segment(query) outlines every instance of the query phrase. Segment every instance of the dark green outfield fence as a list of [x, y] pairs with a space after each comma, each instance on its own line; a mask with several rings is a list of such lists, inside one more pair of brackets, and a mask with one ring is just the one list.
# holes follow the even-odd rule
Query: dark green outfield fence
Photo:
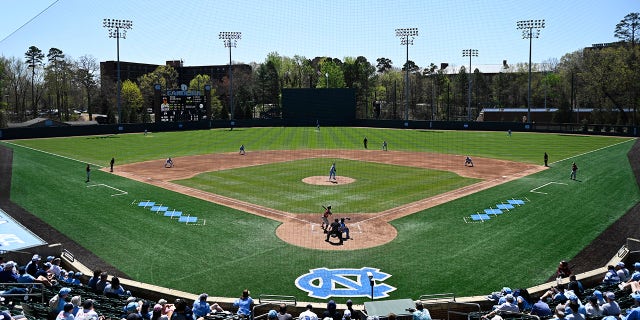
[[[624, 136], [636, 137], [639, 133], [636, 126], [585, 125], [575, 124], [551, 124], [535, 123], [531, 124], [511, 122], [419, 121], [355, 119], [347, 122], [342, 119], [336, 119], [324, 118], [320, 124], [326, 126], [365, 127], [404, 129], [441, 130], [511, 131], [516, 132], [535, 132]], [[178, 131], [230, 128], [231, 122], [227, 120], [208, 120], [197, 122], [173, 122], [137, 124], [109, 124], [38, 127], [8, 128], [0, 129], [0, 140], [39, 138], [71, 136], [98, 135], [126, 133], [139, 133], [148, 130], [149, 132]], [[244, 120], [234, 120], [234, 127], [315, 127], [316, 122], [308, 119], [291, 120], [283, 119], [248, 119]]]

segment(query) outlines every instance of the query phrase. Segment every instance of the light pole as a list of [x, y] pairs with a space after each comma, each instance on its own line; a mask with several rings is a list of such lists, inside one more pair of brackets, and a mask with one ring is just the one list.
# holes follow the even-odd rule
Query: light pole
[[471, 102], [472, 88], [472, 72], [471, 65], [472, 57], [477, 57], [478, 55], [478, 50], [476, 49], [463, 49], [462, 52], [462, 56], [465, 57], [469, 57], [469, 66], [468, 97], [468, 121], [471, 121]]
[[118, 120], [118, 124], [122, 123], [121, 122], [121, 83], [120, 72], [119, 43], [120, 38], [126, 39], [126, 34], [127, 30], [132, 29], [133, 22], [131, 20], [113, 19], [107, 19], [103, 19], [103, 27], [108, 29], [110, 38], [116, 38], [117, 42], [117, 98]]
[[[233, 95], [232, 67], [231, 52], [231, 47], [237, 47], [237, 40], [241, 39], [242, 33], [240, 32], [219, 32], [219, 39], [223, 40], [224, 46], [229, 48], [229, 94], [230, 116], [230, 121], [233, 122], [234, 116]], [[233, 123], [231, 124], [233, 127]]]
[[371, 289], [371, 299], [373, 302], [374, 298], [374, 289], [375, 281], [374, 281], [372, 272], [368, 272], [366, 273], [369, 280], [369, 281]]
[[409, 77], [408, 54], [408, 46], [413, 45], [413, 41], [414, 37], [418, 36], [418, 28], [400, 28], [395, 30], [397, 37], [401, 38], [401, 45], [406, 45], [406, 60], [405, 67], [406, 71], [405, 78], [405, 121], [408, 121], [409, 103]]
[[[531, 70], [532, 64], [531, 60], [532, 54], [532, 38], [539, 38], [540, 30], [545, 27], [545, 19], [539, 20], [527, 20], [517, 21], [517, 29], [523, 30], [522, 35], [523, 39], [529, 39], [529, 55], [528, 78], [528, 95], [527, 106], [528, 110], [527, 115], [527, 123], [531, 124]], [[534, 29], [536, 29], [534, 33]]]

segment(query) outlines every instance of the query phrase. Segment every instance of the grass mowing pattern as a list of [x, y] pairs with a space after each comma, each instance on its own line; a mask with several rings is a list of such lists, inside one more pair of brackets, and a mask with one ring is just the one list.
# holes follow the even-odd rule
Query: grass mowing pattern
[[433, 196], [480, 181], [479, 179], [464, 178], [450, 172], [348, 160], [336, 160], [339, 172], [343, 175], [356, 179], [355, 183], [327, 187], [307, 184], [300, 181], [305, 177], [324, 174], [332, 160], [316, 158], [213, 172], [203, 173], [189, 179], [174, 181], [179, 184], [276, 209], [296, 213], [317, 213], [321, 204], [331, 204], [339, 213], [380, 212], [404, 204]]
[[[85, 137], [12, 141], [21, 144], [74, 158], [80, 162], [14, 146], [14, 166], [11, 198], [16, 202], [137, 280], [195, 293], [207, 292], [211, 295], [233, 297], [246, 287], [255, 293], [288, 294], [310, 300], [292, 284], [296, 277], [316, 267], [375, 267], [393, 275], [385, 282], [398, 288], [390, 298], [416, 297], [428, 293], [453, 292], [462, 296], [488, 293], [507, 284], [513, 287], [524, 287], [539, 283], [553, 273], [559, 260], [571, 258], [640, 199], [640, 194], [626, 157], [633, 140], [619, 138], [515, 133], [509, 139], [504, 132], [436, 132], [355, 128], [322, 128], [320, 134], [309, 128], [258, 128], [229, 131], [217, 130], [190, 132], [123, 135], [112, 138], [89, 138]], [[366, 134], [372, 149], [384, 138], [391, 149], [440, 152], [484, 156], [540, 163], [544, 150], [550, 154], [551, 169], [393, 221], [400, 237], [386, 245], [347, 253], [310, 250], [287, 245], [274, 236], [275, 222], [98, 171], [92, 172], [92, 180], [130, 192], [127, 196], [111, 197], [110, 191], [85, 187], [83, 162], [106, 163], [115, 154], [118, 163], [164, 158], [170, 150], [172, 156], [236, 150], [244, 142], [249, 151], [257, 149], [299, 149], [328, 147], [334, 135], [362, 136]], [[202, 227], [185, 226], [129, 204], [134, 199], [150, 199], [207, 219], [207, 225]], [[461, 218], [507, 198], [526, 196], [532, 201], [507, 215], [479, 224], [464, 224]], [[528, 191], [551, 181], [567, 183], [546, 188], [547, 195], [533, 194]], [[579, 164], [578, 181], [568, 180], [570, 162], [575, 160]], [[361, 141], [345, 140], [350, 143], [339, 148], [362, 148]], [[367, 299], [355, 298], [356, 304]], [[289, 135], [297, 140], [285, 140]]]

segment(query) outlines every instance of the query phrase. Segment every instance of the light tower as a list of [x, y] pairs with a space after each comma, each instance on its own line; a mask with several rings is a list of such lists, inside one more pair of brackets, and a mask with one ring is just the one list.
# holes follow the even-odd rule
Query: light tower
[[462, 56], [465, 57], [469, 57], [469, 66], [468, 97], [468, 121], [471, 121], [471, 110], [472, 80], [472, 69], [471, 65], [472, 57], [477, 57], [478, 55], [478, 50], [476, 49], [463, 49], [462, 52]]
[[531, 124], [531, 87], [532, 49], [532, 38], [539, 38], [540, 33], [540, 29], [545, 28], [545, 22], [544, 18], [539, 20], [527, 20], [517, 21], [517, 29], [522, 30], [522, 35], [523, 39], [530, 39], [529, 54], [528, 79], [528, 93], [527, 106], [528, 110], [527, 115], [527, 123]]
[[223, 40], [224, 46], [229, 48], [229, 78], [230, 82], [229, 87], [229, 97], [230, 117], [230, 121], [233, 122], [234, 117], [233, 94], [232, 68], [231, 49], [233, 47], [237, 47], [237, 40], [240, 40], [242, 36], [242, 32], [219, 32], [219, 39]]
[[405, 45], [406, 47], [405, 80], [405, 121], [408, 121], [409, 103], [409, 84], [408, 51], [408, 46], [413, 44], [413, 40], [418, 34], [418, 28], [400, 28], [395, 30], [397, 38], [398, 36], [401, 40], [401, 45]]
[[118, 124], [120, 124], [122, 115], [121, 112], [121, 84], [120, 71], [119, 44], [119, 39], [121, 38], [126, 39], [126, 34], [127, 30], [132, 29], [133, 22], [131, 20], [113, 19], [109, 19], [105, 18], [103, 21], [103, 27], [108, 29], [110, 38], [116, 38], [117, 44], [117, 100], [118, 120]]

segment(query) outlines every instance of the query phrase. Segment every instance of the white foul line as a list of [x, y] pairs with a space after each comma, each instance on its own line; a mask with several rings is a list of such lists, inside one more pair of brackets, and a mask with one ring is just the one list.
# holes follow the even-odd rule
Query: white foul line
[[116, 196], [125, 195], [129, 193], [125, 191], [124, 191], [108, 185], [104, 184], [96, 184], [94, 185], [87, 185], [87, 187], [92, 187], [101, 186], [106, 187], [117, 191], [120, 193], [113, 194], [110, 196]]
[[544, 187], [548, 185], [553, 184], [567, 185], [566, 183], [554, 182], [550, 182], [545, 184], [530, 190], [530, 192], [534, 193], [545, 194], [545, 195], [548, 194], [548, 193], [537, 191], [536, 190]]

